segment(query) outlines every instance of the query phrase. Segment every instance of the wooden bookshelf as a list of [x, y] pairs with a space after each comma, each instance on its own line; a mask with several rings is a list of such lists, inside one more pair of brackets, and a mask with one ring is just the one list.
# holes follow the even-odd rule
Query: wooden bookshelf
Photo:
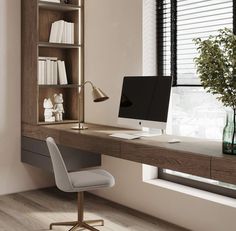
[[[62, 123], [73, 123], [78, 121], [78, 83], [83, 82], [83, 59], [84, 55], [83, 32], [83, 21], [84, 0], [70, 0], [68, 4], [60, 3], [55, 3], [33, 0], [22, 0], [22, 122], [29, 124], [39, 125], [52, 124], [58, 124], [58, 122], [50, 123], [44, 123], [44, 113], [43, 102], [45, 98], [51, 98], [53, 103], [53, 95], [61, 93], [63, 94], [64, 103], [63, 104], [65, 112]], [[56, 57], [60, 60], [65, 61], [68, 83], [67, 85], [38, 85], [38, 59], [40, 56], [47, 57]], [[50, 43], [49, 39], [52, 23], [59, 20], [63, 20], [75, 23], [74, 36], [74, 44], [56, 43]]]

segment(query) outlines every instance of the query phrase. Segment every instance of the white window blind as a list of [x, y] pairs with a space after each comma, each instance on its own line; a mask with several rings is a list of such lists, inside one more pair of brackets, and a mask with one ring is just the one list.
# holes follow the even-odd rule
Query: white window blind
[[143, 0], [143, 75], [156, 75], [157, 71], [157, 67], [156, 62], [157, 64], [156, 57], [156, 23], [156, 0]]
[[163, 50], [164, 58], [163, 56], [164, 71], [164, 75], [169, 76], [171, 75], [171, 5], [170, 0], [164, 0], [163, 9], [164, 16], [163, 14], [164, 31], [163, 46], [164, 46]]
[[[164, 42], [165, 40], [164, 49], [164, 68], [166, 73], [170, 72], [171, 68], [171, 62], [176, 62], [176, 77], [177, 85], [193, 85], [200, 84], [199, 78], [197, 76], [194, 59], [198, 54], [193, 39], [198, 38], [206, 39], [210, 35], [214, 35], [218, 33], [218, 30], [226, 27], [232, 29], [233, 25], [233, 0], [175, 0], [176, 8], [173, 8], [173, 0], [163, 0], [164, 7], [165, 11], [164, 16]], [[173, 60], [173, 49], [172, 54], [170, 49], [171, 45], [171, 34], [174, 31], [170, 31], [170, 23], [175, 23], [171, 17], [171, 11], [173, 15], [173, 10], [176, 10], [176, 26], [177, 30], [176, 37], [176, 60]], [[170, 7], [172, 2], [172, 8]]]

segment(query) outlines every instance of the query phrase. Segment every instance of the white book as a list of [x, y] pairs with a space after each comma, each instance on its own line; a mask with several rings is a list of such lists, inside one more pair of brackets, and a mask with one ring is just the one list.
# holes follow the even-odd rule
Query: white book
[[54, 74], [53, 77], [53, 84], [57, 85], [58, 83], [58, 75], [57, 62], [54, 61], [53, 64], [54, 73], [53, 71]]
[[50, 34], [49, 41], [51, 43], [56, 43], [57, 41], [57, 36], [59, 28], [59, 24], [56, 20], [56, 22], [52, 23]]
[[67, 43], [70, 44], [71, 44], [71, 32], [72, 34], [71, 29], [71, 23], [67, 23]]
[[61, 60], [58, 60], [57, 62], [58, 66], [58, 70], [59, 84], [62, 84], [63, 80], [63, 75], [62, 64]]
[[63, 61], [62, 60], [63, 72], [64, 84], [68, 84], [67, 75], [65, 66], [65, 62]]
[[67, 27], [67, 22], [64, 21], [64, 27], [63, 34], [62, 43], [67, 43], [67, 29], [68, 25]]
[[71, 44], [74, 44], [74, 30], [75, 24], [73, 23], [71, 23]]
[[42, 79], [42, 83], [40, 84], [46, 84], [46, 62], [44, 61], [42, 61], [41, 69]]
[[58, 24], [57, 39], [56, 38], [57, 43], [62, 43], [63, 34], [64, 26], [65, 22], [64, 24], [64, 20], [61, 20], [56, 22]]
[[65, 66], [65, 62], [63, 61], [59, 61], [61, 60], [57, 61], [58, 65], [59, 82], [61, 85], [68, 84], [66, 72]]
[[39, 62], [38, 71], [38, 84], [41, 85], [45, 84], [44, 77], [45, 69], [44, 71], [45, 67], [45, 61], [37, 61]]
[[42, 61], [38, 61], [38, 83], [39, 85], [42, 84]]
[[53, 81], [54, 75], [54, 61], [50, 61], [50, 81], [49, 79], [50, 84], [54, 84], [54, 79]]
[[47, 59], [56, 61], [58, 58], [56, 57], [43, 57], [41, 56], [37, 58], [40, 60], [46, 61]]
[[46, 83], [45, 84], [49, 85], [50, 83], [51, 68], [51, 66], [50, 62], [51, 64], [50, 60], [46, 60]]

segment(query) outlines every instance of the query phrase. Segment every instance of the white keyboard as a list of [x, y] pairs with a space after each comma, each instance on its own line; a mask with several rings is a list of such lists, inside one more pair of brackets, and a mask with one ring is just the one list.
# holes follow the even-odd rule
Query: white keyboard
[[137, 139], [141, 137], [140, 135], [131, 134], [121, 133], [115, 133], [110, 135], [112, 137], [114, 137], [124, 139], [130, 140]]

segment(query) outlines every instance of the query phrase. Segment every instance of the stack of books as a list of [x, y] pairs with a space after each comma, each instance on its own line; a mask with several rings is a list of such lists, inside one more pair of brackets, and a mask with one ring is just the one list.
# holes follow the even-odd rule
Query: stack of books
[[60, 20], [58, 21], [54, 21], [56, 22], [52, 23], [49, 40], [50, 43], [61, 43], [74, 44], [74, 23], [63, 21], [65, 20]]
[[67, 84], [68, 84], [66, 70], [65, 66], [65, 62], [57, 59], [56, 57], [39, 57], [38, 62], [38, 84], [41, 85], [57, 85], [58, 83], [62, 85]]

